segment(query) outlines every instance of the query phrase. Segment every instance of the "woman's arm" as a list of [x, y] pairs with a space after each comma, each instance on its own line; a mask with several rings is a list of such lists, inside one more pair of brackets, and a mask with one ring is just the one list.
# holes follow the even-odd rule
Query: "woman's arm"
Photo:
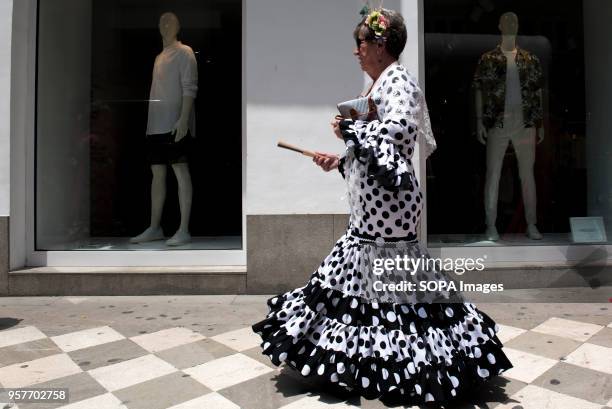
[[404, 70], [399, 77], [390, 77], [387, 84], [383, 86], [381, 100], [375, 105], [382, 108], [382, 117], [369, 121], [356, 121], [345, 119], [339, 123], [343, 138], [347, 143], [351, 142], [357, 145], [362, 145], [366, 140], [380, 144], [383, 141], [397, 145], [402, 144], [407, 138], [416, 136], [417, 124], [413, 123], [410, 119], [418, 109], [422, 109], [418, 104], [418, 97], [421, 91], [415, 83], [408, 79]]
[[416, 141], [418, 133], [418, 119], [424, 106], [420, 89], [414, 80], [410, 80], [405, 70], [397, 68], [398, 72], [383, 81], [382, 91], [379, 100], [375, 100], [381, 117], [370, 121], [356, 121], [345, 119], [339, 122], [340, 131], [348, 149], [354, 150], [356, 158], [367, 165], [368, 175], [378, 180], [381, 185], [389, 189], [409, 189], [413, 183], [412, 169], [408, 159], [412, 153], [411, 149], [404, 149], [402, 144], [411, 140]]

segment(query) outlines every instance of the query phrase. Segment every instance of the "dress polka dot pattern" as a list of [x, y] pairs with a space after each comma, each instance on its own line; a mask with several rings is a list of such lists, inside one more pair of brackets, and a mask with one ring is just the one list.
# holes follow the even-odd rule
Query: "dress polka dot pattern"
[[[417, 228], [424, 204], [411, 161], [420, 130], [418, 111], [424, 109], [421, 91], [416, 81], [403, 66], [394, 63], [383, 72], [373, 88], [371, 96], [377, 107], [378, 119], [370, 122], [342, 120], [340, 126], [347, 148], [339, 169], [347, 184], [351, 218], [347, 230], [311, 277], [306, 285], [268, 300], [269, 313], [266, 319], [253, 325], [253, 330], [261, 336], [263, 352], [276, 366], [285, 363], [306, 377], [315, 377], [358, 392], [366, 398], [372, 399], [391, 394], [400, 395], [411, 405], [429, 402], [445, 403], [477, 387], [483, 382], [513, 367], [502, 351], [495, 322], [469, 302], [432, 302], [445, 298], [447, 294], [428, 294], [421, 298], [406, 294], [385, 294], [372, 290], [372, 284], [377, 278], [372, 269], [372, 257], [403, 255], [415, 260], [430, 257], [416, 242]], [[447, 280], [445, 273], [421, 268], [413, 275], [401, 276], [408, 280]]]

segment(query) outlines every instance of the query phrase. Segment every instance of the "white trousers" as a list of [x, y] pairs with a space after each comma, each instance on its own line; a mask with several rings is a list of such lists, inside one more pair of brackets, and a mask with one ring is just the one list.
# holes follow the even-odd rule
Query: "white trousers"
[[536, 190], [534, 174], [536, 128], [525, 128], [522, 123], [522, 115], [518, 115], [513, 118], [507, 118], [504, 128], [493, 128], [489, 130], [487, 138], [486, 179], [484, 196], [486, 219], [487, 226], [494, 226], [497, 218], [497, 209], [499, 182], [504, 156], [510, 141], [511, 141], [517, 157], [520, 178], [522, 186], [522, 193], [527, 224], [536, 224]]

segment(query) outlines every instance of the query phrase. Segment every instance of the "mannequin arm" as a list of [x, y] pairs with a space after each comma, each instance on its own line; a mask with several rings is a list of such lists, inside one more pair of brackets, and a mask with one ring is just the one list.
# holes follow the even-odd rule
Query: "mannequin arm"
[[173, 133], [175, 136], [175, 142], [177, 142], [183, 138], [187, 133], [189, 129], [189, 120], [194, 100], [193, 96], [184, 95], [182, 98], [182, 105], [181, 114], [179, 118], [174, 127]]
[[477, 137], [479, 142], [486, 145], [486, 129], [483, 123], [483, 104], [482, 91], [479, 89], [475, 89], [475, 102], [477, 125]]
[[[538, 130], [538, 136], [537, 141], [538, 145], [540, 143], [544, 140], [545, 136], [545, 131], [544, 122], [542, 119], [542, 122], [539, 127]], [[540, 103], [540, 106], [544, 107], [543, 103], [544, 101], [543, 90], [542, 88], [538, 90], [538, 91]]]

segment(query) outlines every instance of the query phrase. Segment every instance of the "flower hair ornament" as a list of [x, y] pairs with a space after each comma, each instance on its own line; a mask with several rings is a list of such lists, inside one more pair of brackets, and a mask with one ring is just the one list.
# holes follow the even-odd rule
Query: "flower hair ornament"
[[379, 8], [371, 10], [368, 4], [365, 4], [360, 11], [361, 16], [367, 16], [365, 20], [365, 25], [373, 31], [376, 39], [379, 40], [384, 40], [384, 36], [385, 32], [388, 27], [388, 22], [386, 18], [382, 13], [382, 1]]
[[382, 39], [388, 26], [388, 23], [385, 17], [381, 12], [381, 10], [374, 10], [367, 16], [366, 21], [366, 25], [374, 32], [376, 39]]

